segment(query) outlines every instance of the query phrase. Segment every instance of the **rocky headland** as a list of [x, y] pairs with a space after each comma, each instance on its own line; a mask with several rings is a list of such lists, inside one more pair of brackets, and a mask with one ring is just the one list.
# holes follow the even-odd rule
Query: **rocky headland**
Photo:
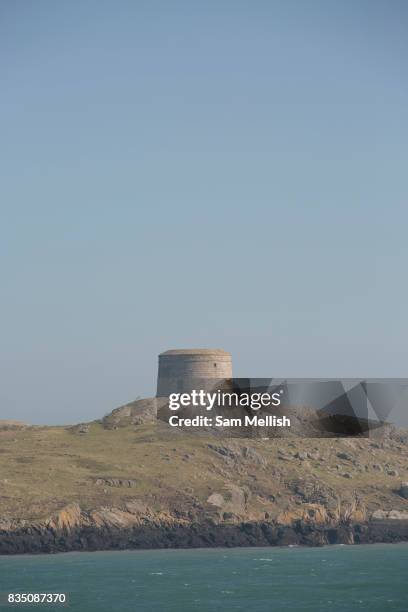
[[157, 401], [140, 400], [117, 409], [99, 421], [66, 427], [37, 427], [14, 422], [0, 423], [0, 554], [33, 553], [111, 549], [189, 547], [347, 544], [408, 541], [408, 432], [386, 425], [369, 438], [302, 439], [297, 437], [280, 439], [227, 439], [212, 431], [190, 432], [172, 428], [157, 418]]

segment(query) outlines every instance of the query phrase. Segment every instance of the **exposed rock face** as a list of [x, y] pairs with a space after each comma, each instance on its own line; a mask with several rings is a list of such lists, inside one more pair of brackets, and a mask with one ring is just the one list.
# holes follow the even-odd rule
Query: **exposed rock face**
[[347, 461], [352, 461], [353, 459], [352, 455], [350, 455], [350, 453], [344, 452], [338, 452], [337, 455], [338, 458]]
[[101, 420], [105, 428], [110, 429], [114, 429], [118, 427], [125, 427], [129, 425], [139, 425], [157, 420], [157, 412], [161, 405], [165, 404], [167, 400], [158, 398], [148, 398], [144, 399], [140, 399], [120, 407], [114, 410], [108, 415]]
[[247, 488], [243, 488], [231, 483], [226, 483], [222, 491], [220, 492], [214, 492], [207, 500], [208, 503], [219, 508], [222, 517], [232, 519], [243, 519], [245, 516], [247, 508], [247, 502], [251, 494]]
[[260, 452], [249, 446], [241, 446], [233, 442], [232, 440], [222, 445], [208, 444], [208, 448], [220, 455], [228, 462], [232, 464], [245, 465], [255, 465], [264, 468], [267, 466], [267, 461]]
[[225, 505], [225, 500], [222, 494], [218, 493], [213, 493], [208, 497], [207, 502], [208, 503], [217, 507], [221, 508]]
[[90, 425], [86, 423], [81, 423], [70, 428], [70, 431], [75, 434], [85, 434], [89, 433], [90, 429]]
[[399, 511], [395, 510], [387, 511], [382, 510], [378, 510], [373, 513], [371, 518], [374, 520], [399, 520], [408, 521], [408, 512]]
[[326, 525], [330, 524], [330, 518], [325, 508], [319, 504], [301, 504], [303, 505], [292, 510], [288, 510], [278, 515], [276, 522], [282, 525], [291, 525], [298, 521], [318, 525]]
[[115, 487], [132, 487], [137, 486], [138, 482], [133, 479], [111, 478], [99, 478], [95, 480], [95, 485], [99, 485]]
[[[26, 521], [12, 522], [0, 521], [0, 554], [51, 552], [140, 548], [172, 548], [231, 546], [266, 546], [295, 544], [314, 546], [341, 543], [347, 544], [362, 543], [408, 541], [408, 514], [402, 518], [386, 513], [386, 521], [379, 517], [368, 523], [332, 523], [324, 508], [318, 505], [309, 504], [297, 512], [286, 512], [276, 521], [216, 521], [209, 519], [198, 522], [179, 518], [167, 513], [155, 513], [142, 502], [136, 499], [128, 502], [124, 508], [106, 507], [84, 513], [76, 502], [69, 505], [44, 522], [30, 523]], [[221, 501], [221, 497], [213, 497], [213, 501]]]
[[72, 503], [64, 508], [53, 516], [47, 521], [45, 523], [46, 528], [56, 532], [60, 531], [68, 533], [72, 530], [81, 526], [82, 522], [82, 515], [80, 506], [76, 503]]
[[408, 499], [408, 482], [402, 482], [399, 490], [399, 494], [405, 499]]

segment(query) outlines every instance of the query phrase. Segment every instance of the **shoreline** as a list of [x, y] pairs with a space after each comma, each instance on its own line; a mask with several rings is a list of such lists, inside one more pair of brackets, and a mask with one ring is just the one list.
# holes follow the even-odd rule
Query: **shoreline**
[[81, 555], [81, 556], [107, 553], [111, 554], [157, 552], [175, 552], [204, 551], [208, 552], [212, 551], [229, 552], [243, 550], [264, 550], [273, 549], [281, 550], [294, 549], [306, 551], [315, 550], [330, 550], [344, 547], [361, 549], [367, 547], [400, 547], [408, 546], [408, 540], [393, 542], [381, 542], [350, 544], [330, 544], [319, 546], [297, 545], [285, 545], [245, 546], [227, 547], [219, 546], [215, 547], [157, 548], [135, 548], [92, 550], [79, 550], [61, 551], [46, 553], [32, 553], [0, 554], [0, 559], [19, 558], [30, 558], [63, 556], [76, 555]]
[[315, 525], [300, 521], [286, 526], [263, 522], [255, 523], [218, 524], [210, 521], [186, 525], [181, 524], [168, 526], [148, 525], [140, 526], [129, 529], [95, 528], [89, 527], [67, 530], [56, 530], [48, 527], [29, 525], [13, 532], [0, 532], [0, 556], [52, 554], [75, 552], [93, 552], [149, 550], [227, 549], [246, 548], [288, 547], [313, 548], [326, 546], [347, 545], [357, 546], [362, 545], [408, 543], [408, 520], [393, 521], [384, 520], [350, 524], [332, 525]]

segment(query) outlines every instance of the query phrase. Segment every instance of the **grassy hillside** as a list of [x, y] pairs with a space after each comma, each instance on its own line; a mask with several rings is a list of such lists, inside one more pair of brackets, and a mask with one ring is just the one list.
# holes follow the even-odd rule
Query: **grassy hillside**
[[320, 504], [334, 512], [355, 502], [368, 514], [378, 509], [408, 511], [408, 501], [398, 493], [402, 481], [408, 480], [408, 448], [404, 438], [395, 433], [378, 439], [262, 440], [226, 440], [215, 436], [182, 432], [160, 421], [107, 429], [99, 421], [84, 427], [37, 427], [0, 429], [0, 518], [38, 520], [48, 516], [75, 501], [85, 510], [102, 507], [120, 507], [131, 500], [143, 501], [153, 512], [168, 512], [181, 518], [207, 514], [227, 521], [236, 519], [259, 520], [292, 514], [305, 504]]

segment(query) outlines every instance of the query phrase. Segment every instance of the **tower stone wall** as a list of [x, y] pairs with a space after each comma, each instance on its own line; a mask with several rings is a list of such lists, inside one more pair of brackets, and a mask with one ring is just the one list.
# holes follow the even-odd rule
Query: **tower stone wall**
[[157, 384], [157, 397], [166, 397], [173, 393], [189, 392], [193, 389], [211, 388], [224, 379], [232, 378], [232, 361], [231, 354], [220, 349], [177, 349], [167, 351], [159, 355], [158, 379]]

